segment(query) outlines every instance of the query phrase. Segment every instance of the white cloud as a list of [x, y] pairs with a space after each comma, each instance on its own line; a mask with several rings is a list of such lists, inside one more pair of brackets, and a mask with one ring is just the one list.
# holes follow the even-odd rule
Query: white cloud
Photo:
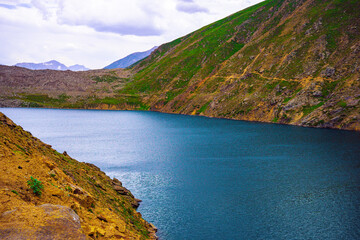
[[179, 0], [179, 2], [176, 7], [177, 10], [183, 12], [192, 14], [194, 13], [203, 12], [208, 13], [209, 11], [207, 8], [200, 6], [197, 4], [192, 0]]
[[260, 2], [259, 0], [154, 0], [22, 0], [0, 0], [0, 30], [2, 34], [0, 41], [0, 64], [14, 65], [18, 62], [43, 62], [53, 59], [57, 60], [67, 65], [82, 64], [91, 68], [101, 68], [112, 62], [133, 52], [147, 50], [154, 46], [170, 41], [253, 4]]

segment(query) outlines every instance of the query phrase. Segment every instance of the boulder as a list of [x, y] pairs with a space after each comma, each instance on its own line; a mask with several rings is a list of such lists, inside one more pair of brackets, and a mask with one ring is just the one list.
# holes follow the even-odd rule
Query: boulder
[[79, 216], [70, 208], [65, 206], [48, 204], [38, 206], [32, 206], [20, 207], [4, 213], [0, 216], [0, 239], [15, 239], [19, 240], [26, 239], [40, 239], [44, 240], [61, 239], [87, 239], [81, 228]]
[[332, 77], [335, 73], [335, 68], [331, 67], [327, 67], [326, 69], [321, 72], [321, 75], [324, 77]]
[[115, 178], [113, 178], [112, 183], [113, 186], [122, 186], [122, 182]]

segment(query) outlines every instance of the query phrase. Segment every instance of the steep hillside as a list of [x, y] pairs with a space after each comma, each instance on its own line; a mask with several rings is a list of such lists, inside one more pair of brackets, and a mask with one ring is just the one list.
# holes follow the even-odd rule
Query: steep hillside
[[1, 160], [0, 179], [0, 239], [156, 239], [155, 231], [153, 226], [145, 221], [135, 209], [138, 205], [138, 200], [116, 179], [111, 179], [97, 167], [91, 164], [78, 162], [66, 154], [61, 154], [31, 135], [13, 122], [0, 112], [0, 156]]
[[[15, 104], [11, 101], [19, 101], [24, 106], [35, 104], [37, 106], [116, 109], [138, 109], [185, 114], [190, 114], [246, 120], [280, 123], [307, 126], [360, 130], [360, 10], [360, 1], [356, 0], [267, 0], [159, 47], [148, 57], [133, 66], [125, 78], [114, 79], [113, 85], [98, 85], [93, 81], [86, 85], [91, 89], [74, 95], [62, 102], [45, 99], [39, 100], [28, 92], [22, 93], [24, 88], [7, 84], [11, 74], [4, 77], [0, 67], [0, 79], [7, 87], [6, 94], [7, 107]], [[39, 84], [35, 80], [32, 89], [40, 95], [44, 90], [38, 91]]]
[[310, 126], [343, 128], [360, 130], [359, 100], [360, 96], [359, 64], [360, 54], [360, 2], [355, 0], [331, 0], [327, 1], [311, 0], [298, 0], [294, 1], [274, 0], [264, 2], [239, 12], [177, 40], [159, 47], [151, 56], [134, 67], [137, 71], [132, 82], [125, 86], [122, 92], [144, 95], [144, 102], [153, 110], [186, 114], [203, 114], [208, 116], [283, 123]]

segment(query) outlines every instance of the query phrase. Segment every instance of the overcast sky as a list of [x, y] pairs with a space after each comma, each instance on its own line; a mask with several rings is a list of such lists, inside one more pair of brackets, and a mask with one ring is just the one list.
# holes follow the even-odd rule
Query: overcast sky
[[93, 69], [101, 68], [133, 52], [143, 51], [170, 41], [187, 34], [199, 28], [261, 1], [262, 0], [0, 0], [0, 64], [13, 65], [19, 62], [45, 62], [53, 59], [61, 62], [66, 65], [81, 64]]

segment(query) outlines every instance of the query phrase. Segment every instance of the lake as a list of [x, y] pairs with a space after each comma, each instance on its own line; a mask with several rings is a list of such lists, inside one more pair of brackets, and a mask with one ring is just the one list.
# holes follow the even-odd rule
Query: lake
[[25, 109], [1, 108], [0, 110], [15, 122], [34, 135], [60, 152], [66, 151], [72, 158], [97, 165], [110, 176], [118, 178], [136, 197], [143, 200], [139, 208], [144, 218], [159, 228], [158, 236], [164, 240], [193, 239], [267, 239], [360, 239], [360, 132], [307, 128], [200, 117], [136, 111], [61, 110], [49, 109]]

